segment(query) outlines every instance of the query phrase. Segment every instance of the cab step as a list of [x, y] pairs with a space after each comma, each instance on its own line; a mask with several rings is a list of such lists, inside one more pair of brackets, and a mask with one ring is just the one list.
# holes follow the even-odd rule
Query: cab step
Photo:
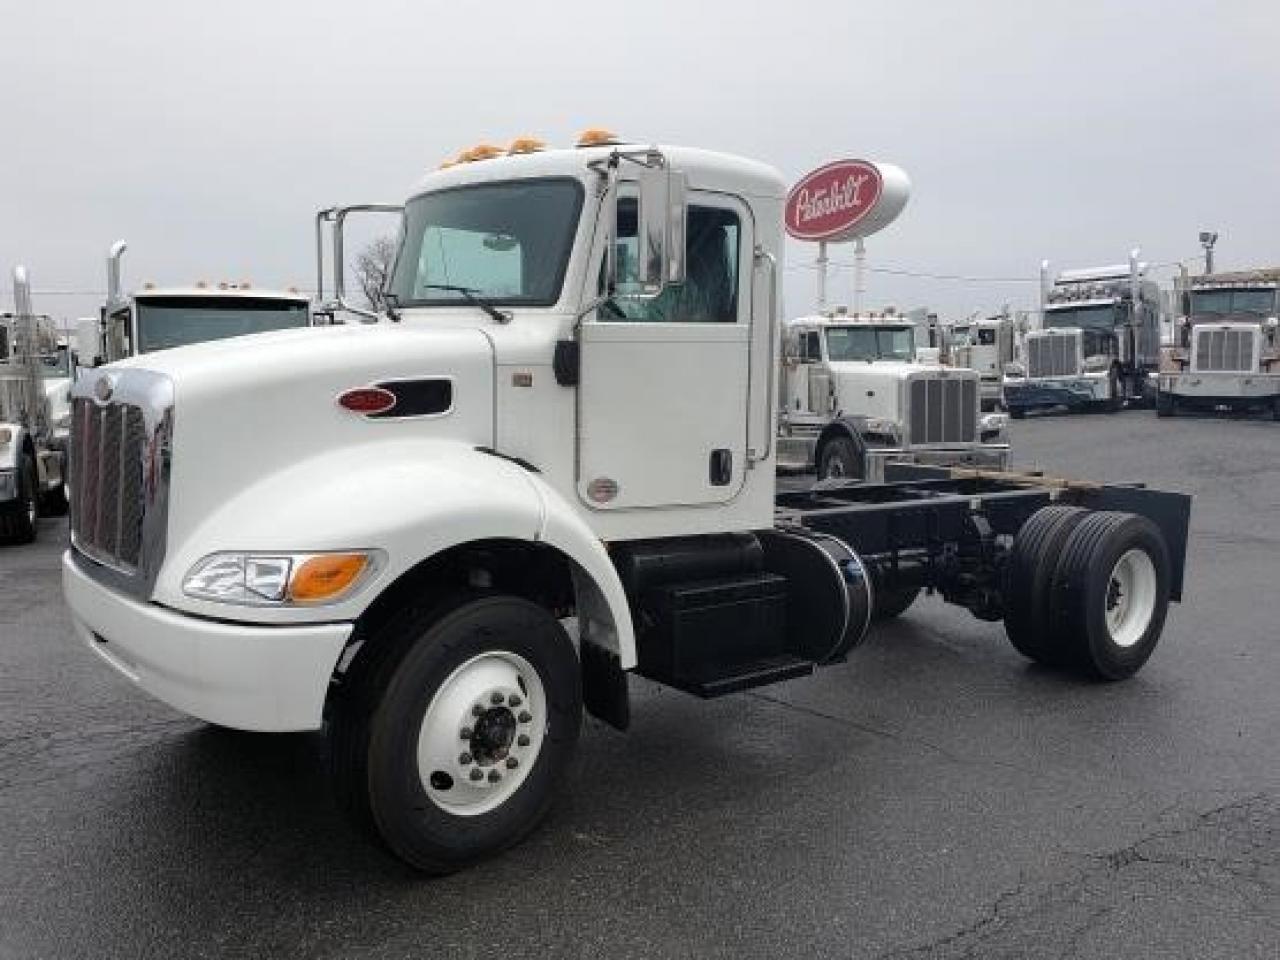
[[785, 654], [745, 664], [739, 664], [723, 674], [703, 677], [690, 677], [671, 685], [702, 698], [708, 699], [778, 682], [811, 675], [815, 668], [815, 662]]

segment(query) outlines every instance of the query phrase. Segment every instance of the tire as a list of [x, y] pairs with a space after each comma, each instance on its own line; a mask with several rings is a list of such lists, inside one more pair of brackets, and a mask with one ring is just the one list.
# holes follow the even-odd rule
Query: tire
[[1280, 396], [1273, 398], [1271, 406], [1271, 414], [1273, 421], [1280, 421]]
[[1118, 680], [1132, 676], [1147, 662], [1159, 639], [1167, 612], [1170, 584], [1169, 551], [1158, 528], [1146, 518], [1124, 512], [1095, 512], [1076, 525], [1063, 547], [1053, 577], [1051, 612], [1056, 630], [1055, 642], [1072, 667], [1095, 679]]
[[1050, 589], [1061, 551], [1070, 534], [1088, 515], [1088, 511], [1076, 506], [1046, 506], [1034, 513], [1017, 533], [1006, 566], [1002, 590], [1005, 606], [1004, 626], [1010, 642], [1019, 653], [1036, 662], [1053, 667], [1066, 666], [1069, 659], [1054, 641], [1055, 634], [1050, 611]]
[[1026, 409], [1021, 406], [1011, 406], [1007, 408], [1011, 419], [1018, 420], [1024, 419], [1026, 415]]
[[818, 473], [819, 479], [852, 479], [861, 480], [865, 478], [865, 463], [860, 451], [851, 438], [843, 436], [839, 436], [830, 440], [822, 449]]
[[1157, 416], [1161, 418], [1174, 417], [1177, 413], [1177, 409], [1176, 398], [1171, 394], [1162, 391], [1157, 394], [1156, 405]]
[[[337, 797], [360, 827], [370, 828], [397, 857], [432, 875], [450, 873], [510, 847], [527, 835], [546, 814], [578, 740], [582, 711], [580, 673], [574, 646], [559, 622], [544, 609], [519, 597], [463, 597], [430, 611], [411, 608], [369, 636], [370, 658], [335, 702], [328, 732]], [[432, 756], [419, 760], [420, 747]]]
[[69, 512], [69, 500], [67, 490], [67, 483], [65, 477], [56, 488], [41, 495], [40, 500], [40, 512], [42, 516], [51, 517], [63, 517]]
[[37, 533], [37, 521], [40, 514], [35, 463], [30, 454], [23, 454], [18, 469], [18, 496], [16, 500], [0, 509], [0, 541], [12, 544], [26, 544], [35, 541]]
[[874, 596], [873, 618], [880, 621], [893, 619], [903, 614], [915, 601], [921, 592], [921, 588], [917, 586], [903, 587], [892, 590], [875, 591]]

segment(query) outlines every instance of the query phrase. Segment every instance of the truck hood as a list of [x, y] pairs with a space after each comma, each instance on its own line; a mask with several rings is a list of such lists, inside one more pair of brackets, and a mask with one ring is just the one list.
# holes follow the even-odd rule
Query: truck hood
[[833, 376], [859, 381], [890, 383], [905, 381], [916, 375], [941, 371], [956, 373], [955, 369], [931, 363], [880, 360], [871, 362], [863, 361], [846, 361], [832, 362], [828, 364]]
[[[445, 444], [485, 447], [493, 443], [493, 351], [489, 338], [480, 330], [371, 325], [279, 331], [161, 351], [88, 371], [76, 388], [76, 397], [93, 397], [100, 378], [116, 380], [116, 395], [126, 396], [129, 378], [160, 373], [171, 383], [173, 410], [169, 460], [168, 537], [171, 547], [195, 531], [206, 517], [269, 476], [314, 461], [317, 476], [327, 476], [327, 454], [336, 449], [354, 452], [375, 464], [389, 445], [418, 444], [435, 451]], [[452, 383], [452, 407], [437, 415], [371, 419], [338, 406], [337, 397], [348, 389], [386, 382], [444, 378]], [[274, 515], [287, 516], [293, 505], [283, 502], [267, 504], [261, 519], [264, 534], [269, 534]], [[361, 490], [352, 488], [342, 495], [359, 498]], [[328, 505], [342, 511], [342, 501]]]

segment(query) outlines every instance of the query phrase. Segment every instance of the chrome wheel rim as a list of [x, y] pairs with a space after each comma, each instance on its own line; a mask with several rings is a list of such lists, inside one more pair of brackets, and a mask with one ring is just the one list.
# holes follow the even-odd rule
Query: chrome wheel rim
[[535, 764], [545, 738], [548, 716], [545, 688], [535, 669], [523, 658], [511, 652], [495, 651], [478, 655], [457, 668], [436, 691], [425, 712], [417, 743], [417, 765], [423, 789], [436, 806], [455, 815], [474, 816], [490, 812], [511, 797], [525, 780]]
[[1137, 644], [1147, 632], [1156, 607], [1157, 581], [1155, 567], [1148, 552], [1134, 547], [1122, 554], [1115, 564], [1109, 578], [1106, 596], [1106, 625], [1113, 643], [1122, 648], [1130, 648]]

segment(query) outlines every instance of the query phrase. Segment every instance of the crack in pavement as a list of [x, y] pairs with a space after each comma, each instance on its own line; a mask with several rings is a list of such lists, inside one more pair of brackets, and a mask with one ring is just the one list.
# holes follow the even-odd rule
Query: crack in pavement
[[[1257, 924], [1273, 946], [1280, 941], [1280, 799], [1258, 794], [1198, 813], [1182, 826], [1155, 831], [1118, 850], [1087, 855], [1087, 865], [1067, 877], [1046, 883], [1029, 884], [1023, 874], [1014, 888], [1001, 894], [976, 920], [932, 941], [882, 952], [879, 960], [922, 958], [945, 960], [988, 956], [1065, 958], [1078, 957], [1087, 939], [1094, 936], [1108, 945], [1107, 956], [1125, 934], [1145, 925], [1128, 923], [1130, 911], [1165, 906], [1189, 917], [1199, 904], [1232, 923]], [[1177, 903], [1155, 896], [1162, 892], [1179, 894]], [[1188, 896], [1208, 903], [1187, 905]]]

